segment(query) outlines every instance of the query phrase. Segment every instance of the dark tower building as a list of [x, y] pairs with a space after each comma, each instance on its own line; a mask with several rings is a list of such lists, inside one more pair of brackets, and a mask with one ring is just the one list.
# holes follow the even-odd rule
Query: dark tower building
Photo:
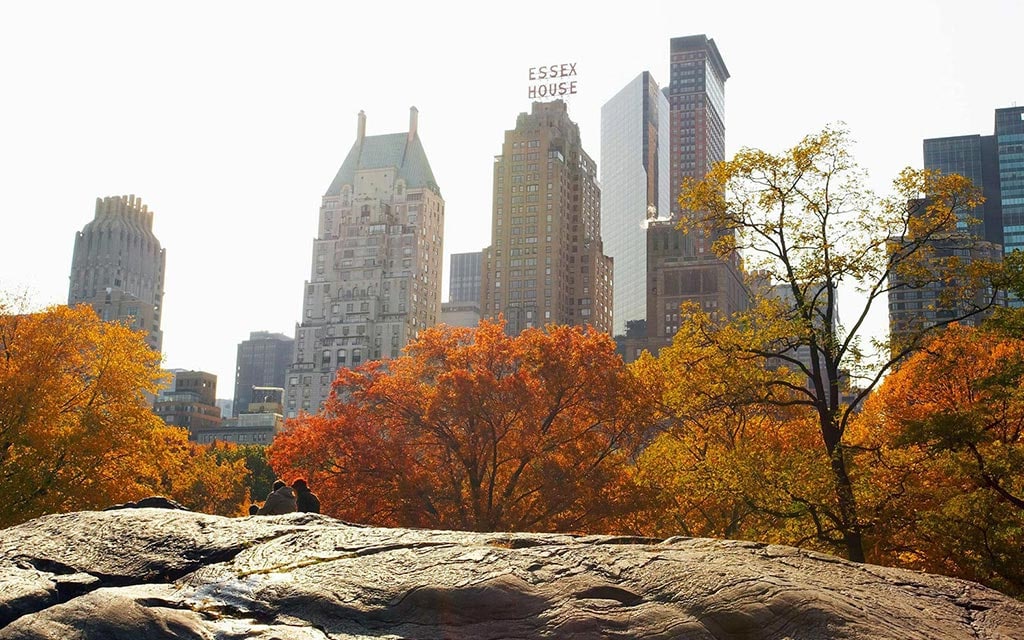
[[248, 405], [253, 402], [252, 393], [253, 387], [284, 387], [286, 369], [292, 361], [294, 339], [283, 334], [259, 331], [250, 333], [249, 339], [241, 342], [237, 348], [235, 385], [232, 412], [233, 416], [248, 412]]
[[481, 284], [481, 315], [487, 319], [505, 315], [507, 333], [514, 336], [527, 328], [548, 324], [589, 325], [609, 333], [612, 327], [612, 259], [604, 254], [600, 233], [600, 196], [595, 163], [581, 146], [579, 128], [568, 116], [566, 105], [561, 99], [548, 102], [533, 102], [531, 113], [519, 113], [515, 128], [506, 131], [501, 155], [495, 157], [491, 246], [483, 250], [483, 274]]
[[449, 290], [449, 303], [466, 303], [479, 304], [480, 298], [481, 266], [482, 253], [478, 252], [451, 254], [450, 259]]
[[724, 86], [729, 73], [714, 41], [702, 35], [671, 38], [670, 63], [670, 83], [665, 93], [669, 101], [670, 114], [672, 209], [677, 212], [679, 188], [685, 176], [701, 181], [714, 163], [725, 160], [725, 119]]
[[999, 193], [1003, 236], [1002, 241], [1004, 252], [1009, 253], [1016, 249], [1024, 249], [1024, 107], [1014, 107], [995, 110], [995, 134], [998, 157]]
[[[995, 135], [968, 135], [927, 139], [923, 141], [924, 169], [959, 174], [969, 178], [982, 193], [985, 201], [975, 209], [961, 211], [957, 231], [937, 237], [930, 248], [938, 259], [956, 256], [965, 266], [975, 261], [998, 261], [1004, 253], [1024, 248], [1024, 107], [995, 109]], [[925, 287], [912, 287], [895, 275], [888, 296], [890, 335], [897, 343], [923, 328], [960, 316], [970, 309], [986, 305], [994, 298], [997, 305], [1010, 304], [1017, 307], [1022, 303], [1013, 296], [1008, 301], [992, 290], [981, 291], [972, 300], [950, 300], [942, 283], [934, 282]], [[987, 312], [960, 320], [961, 324], [976, 325], [989, 316]], [[921, 206], [922, 201], [914, 201], [909, 206]]]
[[[999, 164], [995, 136], [968, 135], [923, 140], [924, 168], [949, 174], [956, 173], [971, 179], [977, 188], [981, 189], [986, 201], [975, 210], [961, 212], [962, 219], [958, 225], [959, 230], [1000, 245], [1003, 243], [999, 177]], [[969, 223], [968, 218], [975, 219]]]
[[153, 214], [135, 195], [96, 199], [95, 218], [76, 234], [70, 278], [68, 305], [89, 304], [104, 321], [120, 321], [147, 332], [146, 343], [157, 352], [162, 349], [161, 311], [164, 282], [165, 252], [152, 232]]

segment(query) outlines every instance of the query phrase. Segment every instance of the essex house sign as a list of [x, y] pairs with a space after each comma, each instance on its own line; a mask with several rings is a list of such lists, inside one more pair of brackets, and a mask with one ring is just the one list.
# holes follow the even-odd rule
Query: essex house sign
[[577, 79], [576, 62], [530, 67], [529, 72], [528, 98], [532, 99], [554, 99], [577, 94]]

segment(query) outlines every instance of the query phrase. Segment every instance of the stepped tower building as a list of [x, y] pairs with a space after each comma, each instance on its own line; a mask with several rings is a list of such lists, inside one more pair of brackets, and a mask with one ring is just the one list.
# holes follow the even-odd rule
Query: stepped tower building
[[153, 214], [135, 195], [97, 198], [94, 219], [76, 234], [70, 278], [68, 305], [89, 304], [104, 321], [120, 321], [147, 332], [146, 343], [157, 352], [162, 349], [161, 309], [164, 286], [165, 251], [152, 232]]

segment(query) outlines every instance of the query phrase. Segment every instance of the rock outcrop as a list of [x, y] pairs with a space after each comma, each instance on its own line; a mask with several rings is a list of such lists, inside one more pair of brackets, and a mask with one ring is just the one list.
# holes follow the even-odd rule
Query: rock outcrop
[[459, 532], [361, 527], [313, 514], [231, 519], [177, 510], [138, 508], [48, 516], [0, 532], [0, 639], [139, 638], [321, 639], [326, 638], [558, 638], [825, 639], [1024, 638], [1024, 604], [974, 583], [933, 575], [852, 563], [830, 556], [781, 546], [702, 539], [651, 540], [621, 537]]

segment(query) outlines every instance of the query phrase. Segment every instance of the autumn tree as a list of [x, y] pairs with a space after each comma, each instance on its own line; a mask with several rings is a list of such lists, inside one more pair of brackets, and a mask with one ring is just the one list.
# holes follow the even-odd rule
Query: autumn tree
[[899, 498], [891, 502], [874, 535], [873, 554], [879, 561], [963, 577], [988, 584], [1009, 593], [1024, 594], [1024, 346], [1024, 340], [953, 325], [890, 374], [870, 399], [859, 421], [864, 432], [854, 440], [879, 452], [870, 469], [872, 483], [890, 488]]
[[[742, 257], [749, 279], [750, 309], [720, 323], [704, 323], [703, 341], [735, 357], [762, 358], [768, 371], [779, 372], [733, 390], [739, 401], [761, 400], [768, 406], [802, 407], [813, 415], [830, 472], [834, 498], [831, 527], [841, 533], [841, 547], [851, 560], [864, 561], [864, 526], [849, 473], [850, 455], [844, 436], [855, 406], [877, 385], [884, 375], [941, 327], [987, 309], [992, 299], [962, 308], [920, 329], [905, 342], [894, 347], [865, 339], [870, 311], [896, 287], [944, 285], [947, 297], [974, 301], [995, 267], [978, 261], [967, 268], [954, 257], [944, 258], [934, 252], [934, 241], [955, 231], [959, 212], [968, 211], [980, 202], [976, 189], [962, 176], [906, 169], [893, 182], [893, 195], [881, 199], [867, 188], [865, 175], [851, 156], [849, 136], [842, 129], [828, 128], [778, 155], [752, 149], [741, 149], [732, 160], [717, 164], [701, 182], [685, 181], [679, 201], [683, 211], [680, 228], [697, 230], [716, 238], [713, 249], [724, 258]], [[857, 292], [843, 299], [844, 318], [838, 316], [840, 288]], [[853, 389], [852, 403], [843, 400], [844, 387]]]
[[219, 442], [214, 442], [210, 447], [210, 452], [218, 462], [234, 463], [240, 460], [244, 462], [247, 474], [245, 482], [251, 500], [263, 500], [270, 492], [276, 477], [267, 458], [266, 446], [258, 444], [239, 444]]
[[608, 529], [632, 505], [627, 464], [641, 445], [647, 424], [638, 384], [615, 353], [611, 337], [590, 329], [551, 325], [512, 337], [504, 334], [503, 323], [484, 321], [475, 329], [441, 326], [425, 330], [402, 358], [340, 370], [333, 392], [322, 413], [289, 421], [288, 430], [271, 444], [270, 461], [280, 476], [305, 475], [320, 496], [325, 512], [346, 519], [377, 524], [487, 531], [498, 530], [582, 531]]
[[[24, 313], [6, 298], [0, 301], [0, 476], [4, 489], [4, 508], [0, 514], [0, 527], [16, 523], [47, 513], [94, 508], [137, 499], [160, 492], [177, 499], [200, 470], [195, 464], [183, 464], [181, 456], [187, 453], [194, 461], [204, 459], [187, 442], [187, 433], [169, 428], [150, 410], [144, 394], [154, 394], [164, 381], [159, 354], [146, 346], [143, 334], [118, 323], [102, 322], [90, 307], [55, 306], [40, 312]], [[232, 475], [220, 473], [210, 483], [225, 482]]]
[[198, 444], [189, 440], [187, 430], [178, 427], [161, 425], [148, 434], [143, 445], [144, 464], [138, 470], [138, 482], [148, 494], [166, 495], [193, 511], [228, 516], [247, 515], [246, 507], [250, 500], [249, 484], [250, 474], [244, 456], [233, 443]]
[[[776, 383], [787, 379], [790, 385], [802, 384], [802, 373], [769, 367], [765, 357], [727, 346], [747, 343], [754, 334], [764, 341], [779, 332], [779, 323], [771, 321], [778, 300], [765, 300], [760, 313], [750, 315], [748, 325], [718, 325], [692, 305], [682, 307], [691, 320], [680, 327], [671, 346], [662, 349], [657, 359], [645, 353], [630, 367], [652, 390], [650, 401], [662, 418], [659, 434], [640, 456], [636, 466], [636, 483], [655, 499], [654, 507], [641, 511], [639, 529], [648, 536], [684, 535], [748, 539], [828, 549], [843, 539], [831, 501], [827, 454], [818, 444], [820, 437], [814, 414], [796, 402], [792, 390]], [[718, 341], [708, 340], [709, 332], [720, 332]]]

